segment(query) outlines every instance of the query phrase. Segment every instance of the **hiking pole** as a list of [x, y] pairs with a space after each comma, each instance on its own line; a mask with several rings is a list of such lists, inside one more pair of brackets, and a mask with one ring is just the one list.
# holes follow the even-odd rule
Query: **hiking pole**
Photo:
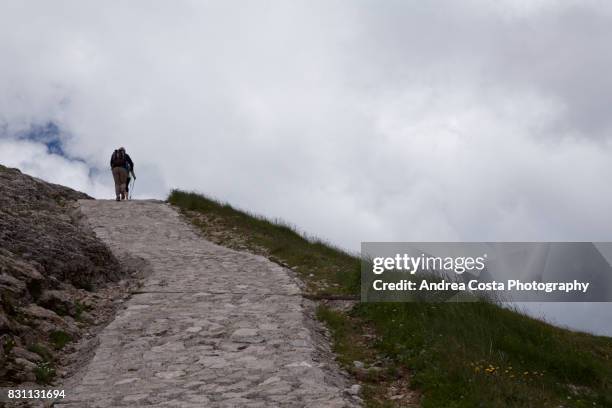
[[132, 182], [132, 187], [130, 188], [129, 199], [131, 200], [133, 196], [133, 192], [135, 185], [136, 178], [134, 178]]

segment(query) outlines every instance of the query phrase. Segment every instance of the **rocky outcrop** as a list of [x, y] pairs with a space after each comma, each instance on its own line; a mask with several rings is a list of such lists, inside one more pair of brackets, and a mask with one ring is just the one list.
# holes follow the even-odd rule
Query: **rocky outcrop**
[[50, 184], [29, 176], [21, 174], [18, 170], [0, 167], [0, 188], [3, 193], [0, 197], [0, 247], [14, 254], [20, 259], [36, 267], [47, 277], [52, 277], [87, 289], [98, 283], [117, 279], [119, 275], [118, 263], [105, 246], [91, 233], [87, 233], [77, 221], [77, 215], [72, 205], [76, 200], [91, 198], [86, 195], [62, 186]]
[[52, 366], [58, 350], [64, 347], [67, 342], [80, 336], [83, 318], [92, 306], [92, 291], [121, 278], [123, 271], [118, 261], [109, 250], [80, 220], [76, 205], [77, 199], [91, 199], [87, 195], [62, 186], [47, 183], [0, 165], [0, 385], [12, 385], [28, 381], [48, 382], [53, 376]]

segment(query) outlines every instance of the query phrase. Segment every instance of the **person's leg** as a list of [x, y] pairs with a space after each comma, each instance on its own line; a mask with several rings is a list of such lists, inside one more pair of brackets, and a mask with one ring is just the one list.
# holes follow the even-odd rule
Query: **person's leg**
[[126, 182], [126, 198], [130, 199], [129, 198], [129, 188], [131, 179], [128, 171], [128, 176]]
[[121, 197], [122, 199], [126, 199], [126, 188], [127, 174], [127, 170], [123, 168], [119, 168], [120, 172], [120, 191]]
[[119, 173], [120, 168], [116, 167], [112, 169], [112, 172], [115, 186], [116, 200], [119, 201], [121, 192], [120, 187], [120, 171]]

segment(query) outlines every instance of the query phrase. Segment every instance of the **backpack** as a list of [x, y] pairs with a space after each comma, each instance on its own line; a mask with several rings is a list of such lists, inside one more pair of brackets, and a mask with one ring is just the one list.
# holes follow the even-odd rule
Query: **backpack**
[[124, 151], [119, 150], [115, 150], [112, 157], [111, 163], [113, 168], [116, 167], [123, 167], [125, 168], [127, 163], [126, 159], [126, 155]]

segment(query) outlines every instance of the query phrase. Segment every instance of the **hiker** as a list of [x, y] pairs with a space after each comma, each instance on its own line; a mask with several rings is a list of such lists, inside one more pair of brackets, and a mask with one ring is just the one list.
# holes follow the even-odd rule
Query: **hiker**
[[116, 200], [118, 201], [127, 199], [127, 184], [129, 175], [128, 171], [130, 171], [134, 177], [135, 180], [136, 178], [133, 172], [134, 165], [129, 155], [125, 152], [125, 148], [121, 147], [113, 152], [110, 163], [115, 185]]
[[130, 182], [132, 178], [136, 181], [136, 177], [134, 171], [134, 164], [130, 156], [126, 152], [126, 168], [127, 172], [126, 189], [126, 198], [128, 199], [130, 198], [129, 191]]

